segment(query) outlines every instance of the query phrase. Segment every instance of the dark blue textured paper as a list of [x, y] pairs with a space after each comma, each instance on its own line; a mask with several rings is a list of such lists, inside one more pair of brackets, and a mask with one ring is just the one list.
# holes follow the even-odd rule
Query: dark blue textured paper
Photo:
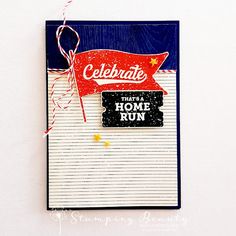
[[[163, 21], [157, 22], [153, 21], [147, 22], [115, 22], [105, 21], [101, 22], [79, 21], [68, 21], [67, 24], [69, 25], [79, 33], [81, 40], [78, 50], [80, 52], [96, 49], [111, 49], [140, 54], [151, 54], [162, 53], [167, 51], [169, 52], [169, 56], [160, 69], [177, 69], [178, 47], [178, 21]], [[57, 27], [62, 24], [62, 21], [46, 21], [46, 28], [47, 68], [68, 68], [67, 62], [59, 52], [55, 35]], [[73, 32], [67, 29], [65, 29], [61, 38], [61, 44], [66, 51], [73, 49], [76, 43], [76, 38]]]

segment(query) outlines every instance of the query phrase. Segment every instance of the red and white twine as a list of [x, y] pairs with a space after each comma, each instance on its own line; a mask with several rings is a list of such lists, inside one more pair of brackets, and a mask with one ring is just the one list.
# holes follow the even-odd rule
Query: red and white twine
[[176, 72], [176, 70], [158, 70], [157, 73], [160, 74], [175, 74]]
[[[69, 0], [65, 5], [63, 9], [63, 24], [58, 27], [56, 33], [56, 37], [59, 51], [67, 61], [69, 66], [69, 68], [65, 70], [57, 69], [50, 69], [50, 72], [59, 74], [59, 76], [54, 79], [52, 83], [50, 96], [53, 105], [52, 114], [52, 119], [49, 128], [44, 132], [45, 136], [49, 134], [49, 133], [53, 128], [55, 124], [56, 120], [56, 115], [57, 109], [61, 109], [63, 110], [67, 109], [72, 101], [72, 98], [74, 94], [74, 89], [76, 85], [76, 80], [74, 74], [74, 68], [75, 54], [78, 48], [80, 42], [80, 38], [78, 33], [71, 27], [68, 25], [66, 25], [66, 15], [65, 17], [66, 8], [71, 4], [72, 0]], [[76, 36], [77, 37], [77, 41], [76, 45], [74, 49], [69, 51], [69, 54], [65, 51], [61, 45], [60, 40], [62, 33], [65, 28], [67, 28], [73, 32]], [[66, 90], [63, 94], [58, 97], [55, 96], [55, 87], [58, 80], [62, 78], [63, 75], [67, 75], [67, 79], [69, 87]], [[84, 121], [86, 121], [86, 118], [84, 112], [82, 100], [80, 96], [80, 102], [83, 113]], [[69, 99], [64, 103], [63, 104], [62, 100], [67, 97], [68, 98], [69, 96]], [[78, 88], [77, 91], [78, 93]]]
[[63, 25], [65, 25], [66, 21], [66, 13], [65, 15], [66, 11], [66, 10], [70, 4], [71, 4], [73, 0], [68, 0], [64, 6], [62, 13], [63, 17]]

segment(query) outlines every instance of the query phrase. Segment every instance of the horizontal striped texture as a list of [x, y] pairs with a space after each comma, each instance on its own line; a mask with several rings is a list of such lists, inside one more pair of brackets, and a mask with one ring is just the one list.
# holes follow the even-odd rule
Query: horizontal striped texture
[[[177, 141], [176, 118], [176, 75], [173, 71], [169, 73], [156, 74], [155, 78], [157, 79], [159, 84], [168, 91], [168, 95], [164, 97], [164, 106], [160, 108], [164, 113], [164, 127], [158, 128], [103, 128], [101, 125], [101, 117], [102, 111], [100, 94], [90, 95], [83, 98], [87, 120], [84, 124], [78, 97], [74, 96], [69, 109], [57, 112], [56, 123], [49, 137], [49, 208], [81, 208], [104, 207], [167, 206], [177, 206], [178, 197], [177, 180]], [[68, 86], [66, 76], [58, 81], [55, 88], [55, 96], [62, 94]], [[50, 73], [48, 75], [48, 86], [50, 95], [52, 81], [57, 75]], [[102, 138], [101, 142], [93, 142], [93, 135], [97, 133], [101, 134]], [[52, 118], [52, 104], [49, 98], [49, 123]], [[110, 140], [111, 144], [109, 148], [105, 148], [102, 143], [106, 140]]]

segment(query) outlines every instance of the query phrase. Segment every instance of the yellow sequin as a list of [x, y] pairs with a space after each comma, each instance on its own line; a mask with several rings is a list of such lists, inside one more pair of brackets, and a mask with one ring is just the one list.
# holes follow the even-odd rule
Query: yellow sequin
[[104, 140], [104, 145], [105, 147], [109, 147], [111, 143], [109, 142], [111, 141], [106, 140], [105, 142]]
[[99, 142], [101, 139], [101, 135], [99, 134], [94, 134], [94, 141]]

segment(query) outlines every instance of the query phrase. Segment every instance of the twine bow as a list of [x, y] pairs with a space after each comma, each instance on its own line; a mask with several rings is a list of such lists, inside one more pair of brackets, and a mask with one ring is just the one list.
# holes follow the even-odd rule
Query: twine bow
[[[56, 119], [56, 115], [57, 109], [63, 110], [67, 109], [72, 101], [72, 98], [75, 92], [75, 86], [77, 89], [78, 96], [79, 95], [79, 91], [77, 85], [75, 76], [74, 72], [74, 68], [75, 54], [77, 50], [80, 43], [80, 38], [78, 33], [70, 26], [66, 24], [65, 10], [69, 5], [72, 1], [73, 0], [69, 0], [66, 4], [63, 10], [63, 18], [64, 16], [63, 24], [58, 27], [56, 33], [56, 37], [59, 51], [67, 61], [68, 65], [68, 69], [62, 71], [61, 69], [51, 69], [50, 71], [54, 73], [56, 73], [60, 75], [54, 79], [51, 87], [51, 91], [50, 95], [53, 106], [52, 113], [52, 120], [49, 127], [44, 133], [45, 136], [47, 136], [53, 128], [55, 124]], [[67, 28], [73, 32], [76, 36], [77, 38], [77, 42], [75, 46], [74, 50], [70, 50], [68, 55], [63, 48], [60, 41], [62, 33], [65, 28]], [[67, 75], [68, 87], [65, 92], [58, 97], [55, 96], [55, 86], [58, 80], [62, 78], [63, 75]], [[84, 110], [82, 98], [79, 96], [80, 102], [80, 103], [82, 110], [84, 121], [85, 122], [86, 122], [86, 118]], [[69, 95], [69, 99], [65, 102], [61, 101], [65, 98], [68, 97]]]

